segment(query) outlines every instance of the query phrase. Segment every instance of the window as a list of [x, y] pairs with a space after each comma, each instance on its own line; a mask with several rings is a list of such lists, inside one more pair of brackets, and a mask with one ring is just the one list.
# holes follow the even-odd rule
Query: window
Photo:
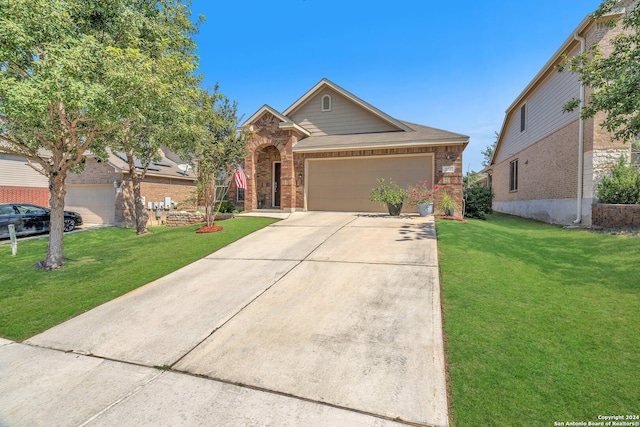
[[526, 104], [525, 104], [521, 106], [520, 113], [520, 131], [523, 132], [526, 130]]
[[237, 196], [236, 201], [239, 202], [243, 202], [245, 199], [245, 189], [243, 188], [237, 188]]
[[509, 191], [517, 191], [518, 189], [518, 161], [517, 159], [510, 162], [510, 172], [509, 187]]
[[331, 96], [329, 95], [324, 95], [322, 98], [322, 111], [331, 111]]

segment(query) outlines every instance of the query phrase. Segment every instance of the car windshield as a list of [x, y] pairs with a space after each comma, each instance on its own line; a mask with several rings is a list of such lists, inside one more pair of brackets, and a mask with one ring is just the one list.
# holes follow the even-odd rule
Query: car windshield
[[46, 209], [41, 207], [30, 205], [17, 205], [16, 207], [18, 210], [20, 214], [45, 214], [47, 213]]

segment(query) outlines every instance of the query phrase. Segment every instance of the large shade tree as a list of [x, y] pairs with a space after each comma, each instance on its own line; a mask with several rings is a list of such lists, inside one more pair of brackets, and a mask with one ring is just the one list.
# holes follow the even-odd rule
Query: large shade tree
[[[569, 70], [578, 73], [581, 82], [588, 87], [593, 88], [594, 92], [586, 101], [580, 113], [583, 118], [592, 118], [599, 112], [607, 113], [601, 126], [612, 133], [615, 139], [626, 142], [631, 141], [640, 135], [640, 7], [636, 7], [636, 2], [625, 0], [605, 0], [591, 17], [595, 19], [604, 19], [611, 26], [622, 25], [622, 31], [611, 39], [613, 50], [607, 55], [602, 53], [598, 44], [588, 47], [586, 51], [573, 57], [566, 57], [559, 71]], [[580, 99], [572, 99], [564, 105], [565, 111], [573, 111], [580, 106]]]
[[[49, 179], [51, 218], [49, 244], [46, 258], [36, 265], [45, 269], [54, 269], [64, 265], [63, 244], [63, 218], [66, 178], [69, 171], [81, 170], [86, 152], [101, 157], [106, 157], [106, 149], [115, 136], [137, 125], [141, 130], [140, 121], [151, 110], [137, 107], [153, 104], [154, 93], [147, 90], [131, 90], [131, 84], [141, 80], [135, 77], [151, 75], [157, 59], [181, 50], [191, 52], [194, 46], [190, 38], [193, 28], [185, 5], [181, 1], [116, 0], [105, 2], [86, 0], [0, 0], [0, 152], [24, 157], [29, 165]], [[188, 70], [180, 75], [188, 75], [195, 61], [177, 58]], [[183, 36], [176, 41], [170, 37], [176, 34]]]

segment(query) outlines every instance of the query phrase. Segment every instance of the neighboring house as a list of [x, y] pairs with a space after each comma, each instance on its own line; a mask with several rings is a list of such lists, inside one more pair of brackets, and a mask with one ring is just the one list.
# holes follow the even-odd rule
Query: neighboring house
[[4, 154], [0, 154], [0, 203], [8, 203], [15, 202], [30, 203], [47, 207], [49, 206], [49, 198], [48, 179], [43, 175], [37, 172], [27, 164], [25, 159], [21, 157], [8, 155]]
[[[135, 210], [128, 164], [124, 155], [111, 153], [105, 162], [87, 155], [84, 171], [79, 174], [69, 173], [66, 180], [65, 209], [75, 211], [81, 214], [85, 223], [111, 224], [129, 227], [135, 226]], [[141, 185], [141, 194], [146, 206], [150, 206], [154, 212], [150, 212], [150, 217], [155, 220], [155, 206], [170, 200], [172, 210], [177, 203], [182, 203], [188, 200], [195, 187], [195, 174], [191, 171], [182, 171], [178, 166], [179, 159], [167, 149], [162, 149], [160, 160], [151, 164]], [[167, 205], [163, 209], [170, 209]]]
[[370, 190], [377, 185], [376, 178], [394, 179], [401, 187], [427, 180], [431, 185], [436, 184], [449, 193], [460, 203], [462, 199], [462, 153], [469, 141], [468, 136], [398, 120], [367, 103], [327, 79], [323, 79], [283, 112], [279, 112], [267, 105], [263, 106], [241, 126], [254, 132], [248, 143], [248, 154], [245, 161], [247, 187], [245, 191], [235, 189], [234, 183], [230, 190], [230, 200], [250, 212], [260, 208], [277, 209], [288, 212], [299, 210], [333, 211], [385, 212], [385, 208], [368, 200]]
[[[618, 161], [621, 155], [629, 157], [631, 144], [615, 141], [601, 126], [603, 114], [599, 114], [593, 119], [582, 121], [577, 111], [565, 114], [562, 107], [566, 102], [581, 95], [581, 85], [577, 74], [568, 71], [561, 73], [556, 69], [565, 54], [571, 56], [599, 41], [601, 53], [611, 52], [611, 39], [621, 31], [620, 26], [611, 28], [604, 23], [609, 17], [596, 21], [587, 16], [507, 110], [490, 169], [492, 188], [495, 194], [493, 208], [497, 211], [556, 224], [567, 224], [578, 223], [590, 227], [592, 206], [595, 202], [595, 188], [602, 175]], [[616, 13], [623, 12], [630, 2], [626, 2]], [[584, 88], [586, 98], [593, 92], [590, 88]]]

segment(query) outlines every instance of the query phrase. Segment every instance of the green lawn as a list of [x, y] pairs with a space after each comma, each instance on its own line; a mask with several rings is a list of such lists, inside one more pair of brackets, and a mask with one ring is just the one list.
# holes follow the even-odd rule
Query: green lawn
[[569, 230], [494, 213], [487, 221], [470, 220], [467, 224], [437, 219], [442, 285], [445, 335], [453, 422], [457, 426], [553, 426], [555, 422], [598, 422], [598, 415], [640, 415], [640, 242], [640, 238], [599, 234], [582, 230]]
[[224, 229], [218, 233], [198, 234], [194, 232], [199, 226], [177, 228], [151, 227], [149, 234], [138, 236], [133, 229], [107, 228], [65, 235], [65, 265], [62, 269], [50, 272], [32, 269], [32, 265], [46, 256], [48, 239], [43, 238], [19, 242], [17, 256], [11, 256], [11, 244], [0, 245], [0, 336], [12, 340], [21, 341], [81, 313], [176, 270], [217, 250], [240, 238], [272, 223], [273, 219], [246, 217], [217, 222]]

